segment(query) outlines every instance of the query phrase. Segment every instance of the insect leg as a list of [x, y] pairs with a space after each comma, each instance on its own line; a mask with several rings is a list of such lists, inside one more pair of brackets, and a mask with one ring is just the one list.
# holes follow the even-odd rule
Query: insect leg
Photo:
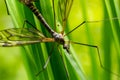
[[53, 46], [47, 59], [43, 67], [42, 66], [42, 70], [37, 73], [36, 76], [37, 76], [46, 69], [51, 57], [53, 52], [52, 51], [54, 50], [54, 46]]
[[69, 74], [67, 69], [63, 58], [62, 53], [58, 47], [59, 53], [60, 51], [60, 56], [63, 63], [64, 68], [66, 73], [67, 79], [70, 80]]
[[33, 27], [34, 29], [38, 30], [36, 27], [27, 20], [24, 20], [23, 27], [24, 28], [26, 23]]
[[6, 0], [4, 0], [6, 7], [8, 16], [9, 14], [10, 16], [9, 12]]
[[85, 21], [84, 21], [81, 23], [73, 29], [64, 35], [65, 36], [71, 33], [75, 30], [87, 22]]
[[77, 44], [90, 47], [98, 49], [97, 50], [98, 56], [101, 68], [102, 68], [108, 72], [117, 76], [120, 77], [120, 75], [116, 73], [115, 73], [112, 71], [103, 66], [100, 55], [99, 47], [95, 45], [87, 44], [76, 42], [70, 41], [70, 43]]
[[116, 17], [114, 18], [106, 19], [102, 20], [90, 21], [84, 21], [74, 28], [70, 31], [63, 36], [65, 36], [71, 33], [80, 27], [82, 27], [83, 24], [90, 23], [94, 23], [98, 22], [96, 23], [101, 22], [113, 20], [120, 20], [120, 19]]

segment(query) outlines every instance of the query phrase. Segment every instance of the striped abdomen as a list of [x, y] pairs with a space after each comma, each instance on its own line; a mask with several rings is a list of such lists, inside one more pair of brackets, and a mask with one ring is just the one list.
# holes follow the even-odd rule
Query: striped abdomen
[[52, 36], [54, 32], [48, 24], [41, 14], [38, 10], [33, 4], [32, 2], [28, 4], [26, 4], [30, 9], [36, 16], [45, 27], [47, 28], [48, 32], [50, 32]]

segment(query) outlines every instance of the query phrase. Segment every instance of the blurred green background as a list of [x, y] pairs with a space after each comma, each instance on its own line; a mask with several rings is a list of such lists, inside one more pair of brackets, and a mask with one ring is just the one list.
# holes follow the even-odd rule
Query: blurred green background
[[[85, 46], [79, 45], [71, 44], [71, 51], [73, 48], [74, 52], [72, 54], [75, 58], [82, 71], [82, 75], [84, 75], [85, 79], [90, 80], [119, 80], [120, 78], [120, 49], [120, 35], [119, 37], [120, 31], [120, 20], [114, 20], [112, 19], [118, 17], [116, 18], [120, 19], [120, 4], [119, 0], [74, 0], [73, 4], [68, 20], [66, 30], [65, 28], [66, 33], [68, 32], [85, 20], [88, 21], [99, 21], [99, 22], [87, 23], [70, 34], [69, 33], [68, 38], [72, 41], [94, 45], [98, 46], [99, 48], [100, 53], [101, 61], [103, 65], [108, 71], [105, 70], [101, 68], [99, 59], [98, 54], [96, 48], [93, 48]], [[0, 47], [0, 80], [31, 80], [34, 78], [30, 78], [32, 73], [33, 75], [37, 72], [35, 68], [34, 72], [33, 73], [31, 67], [36, 67], [36, 63], [40, 64], [38, 63], [40, 62], [33, 62], [35, 61], [30, 59], [32, 55], [38, 55], [33, 53], [34, 54], [28, 53], [33, 50], [24, 51], [23, 47], [12, 47], [8, 48]], [[23, 21], [24, 23], [24, 17], [26, 16], [31, 18], [30, 14], [33, 14], [29, 11], [30, 10], [25, 8], [26, 12], [23, 9], [25, 6], [20, 3], [16, 0], [8, 0], [8, 7], [11, 15], [8, 15], [7, 12], [6, 6], [4, 2], [4, 0], [0, 0], [0, 9], [1, 7], [0, 14], [0, 30], [3, 30], [9, 28], [18, 27], [22, 27]], [[45, 12], [46, 8], [45, 10], [44, 8], [40, 10], [43, 12], [48, 21], [48, 23], [51, 19], [47, 13]], [[53, 74], [51, 70], [51, 75], [47, 74], [51, 79], [56, 79], [54, 74]], [[50, 7], [45, 7], [50, 9], [51, 4], [47, 5], [45, 1], [43, 0], [43, 7], [46, 5]], [[39, 22], [30, 18], [29, 20], [32, 22], [36, 21], [36, 25], [40, 26], [39, 25]], [[45, 48], [44, 50], [44, 55], [46, 55], [45, 53], [47, 52]], [[36, 4], [38, 8], [40, 6]], [[100, 21], [98, 20], [103, 20], [105, 21]], [[112, 75], [110, 71], [114, 72], [112, 73]], [[49, 1], [53, 1], [51, 0], [46, 0]], [[25, 16], [21, 16], [21, 15], [25, 15]], [[33, 45], [32, 48], [30, 49], [33, 49]], [[117, 74], [118, 76], [114, 75]], [[28, 59], [25, 58], [28, 57]], [[112, 20], [107, 20], [110, 19]], [[29, 65], [32, 64], [31, 66]]]
[[[25, 68], [23, 62], [24, 64], [24, 61], [21, 56], [21, 54], [20, 47], [6, 47], [8, 48], [4, 47], [0, 47], [0, 80], [27, 80], [27, 76]], [[1, 7], [0, 14], [0, 30], [8, 29], [9, 28], [13, 28], [14, 26], [12, 19], [10, 15], [8, 15], [6, 6], [4, 0], [0, 0], [0, 9]]]

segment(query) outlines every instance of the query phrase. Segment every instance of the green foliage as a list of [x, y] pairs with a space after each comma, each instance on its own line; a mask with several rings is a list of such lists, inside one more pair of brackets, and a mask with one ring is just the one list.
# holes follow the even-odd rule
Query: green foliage
[[[28, 80], [35, 80], [33, 79], [40, 80], [67, 80], [66, 72], [61, 58], [60, 53], [62, 53], [63, 60], [65, 63], [65, 67], [66, 65], [70, 78], [70, 80], [87, 80], [85, 79], [92, 80], [116, 80], [120, 78], [120, 62], [120, 49], [119, 51], [120, 45], [119, 47], [120, 35], [119, 37], [120, 31], [120, 19], [119, 21], [120, 13], [120, 9], [119, 5], [120, 5], [118, 0], [114, 0], [114, 2], [108, 2], [108, 0], [91, 0], [93, 1], [73, 0], [73, 5], [68, 18], [67, 25], [65, 28], [65, 32], [67, 33], [72, 30], [75, 26], [79, 25], [82, 21], [86, 20], [87, 21], [95, 21], [99, 20], [96, 22], [86, 23], [79, 28], [73, 32], [69, 34], [65, 38], [69, 40], [87, 44], [95, 45], [99, 47], [100, 53], [100, 57], [102, 65], [107, 69], [108, 69], [108, 71], [104, 69], [100, 66], [100, 62], [96, 48], [89, 47], [81, 45], [74, 44], [70, 44], [70, 52], [73, 53], [69, 55], [67, 52], [62, 49], [62, 45], [61, 47], [60, 45], [58, 50], [57, 45], [56, 43], [44, 43], [28, 45], [22, 47], [21, 50], [28, 77]], [[17, 0], [6, 0], [10, 15], [11, 15], [15, 27], [21, 28], [23, 25], [25, 19], [29, 21], [29, 22], [37, 27], [45, 36], [50, 37], [52, 37], [51, 36], [44, 27], [42, 23], [41, 24], [34, 14], [25, 5], [21, 3]], [[55, 29], [54, 16], [52, 2], [52, 0], [42, 0], [38, 1], [38, 0], [34, 3], [39, 10], [42, 14], [45, 19], [52, 28]], [[45, 63], [48, 57], [51, 52], [52, 52], [52, 56], [46, 70], [45, 70], [36, 77], [35, 75], [41, 70]], [[57, 19], [56, 24], [60, 23], [59, 14], [56, 14]], [[55, 10], [57, 11], [59, 5], [57, 3], [55, 6]], [[31, 27], [30, 25], [26, 25], [27, 28]], [[116, 76], [114, 73], [118, 74], [119, 76]], [[118, 17], [117, 18], [119, 19], [112, 19], [114, 18]], [[56, 0], [55, 4], [58, 1]], [[100, 20], [104, 20], [102, 21], [98, 21]], [[112, 71], [113, 73], [109, 72]]]

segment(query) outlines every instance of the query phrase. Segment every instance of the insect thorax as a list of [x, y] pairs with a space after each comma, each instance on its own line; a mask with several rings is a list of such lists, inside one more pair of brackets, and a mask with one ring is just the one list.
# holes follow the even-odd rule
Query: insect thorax
[[62, 44], [66, 43], [65, 42], [62, 34], [54, 32], [53, 35], [53, 37], [57, 43]]
[[65, 43], [65, 41], [63, 35], [59, 33], [54, 32], [53, 34], [53, 38], [54, 38], [56, 42], [64, 46], [63, 47], [68, 53], [69, 51], [69, 45]]

